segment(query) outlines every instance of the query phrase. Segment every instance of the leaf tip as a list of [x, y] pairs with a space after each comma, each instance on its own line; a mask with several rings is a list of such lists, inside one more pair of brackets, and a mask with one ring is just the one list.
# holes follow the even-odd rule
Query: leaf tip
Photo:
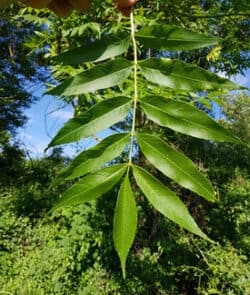
[[44, 153], [46, 153], [50, 147], [50, 145], [49, 145], [44, 149]]
[[57, 208], [55, 205], [51, 208], [50, 208], [48, 212], [47, 213], [48, 215], [52, 215]]
[[50, 148], [54, 146], [54, 140], [52, 140], [47, 146], [44, 150], [44, 153], [46, 153]]
[[54, 137], [47, 146], [44, 151], [45, 152], [46, 152], [51, 148], [57, 145], [56, 140]]

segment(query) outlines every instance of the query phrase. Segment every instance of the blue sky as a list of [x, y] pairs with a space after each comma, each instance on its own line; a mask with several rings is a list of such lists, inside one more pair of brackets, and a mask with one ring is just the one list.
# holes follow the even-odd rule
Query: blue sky
[[[22, 148], [26, 150], [32, 158], [39, 158], [44, 156], [44, 151], [48, 144], [58, 131], [73, 115], [73, 108], [55, 97], [47, 95], [43, 95], [46, 87], [34, 85], [29, 85], [29, 90], [34, 96], [38, 98], [37, 102], [32, 104], [31, 108], [24, 111], [28, 119], [24, 127], [19, 129], [18, 138], [20, 140]], [[68, 144], [63, 146], [64, 155], [71, 157], [83, 150], [95, 145], [98, 142], [92, 138], [88, 138], [74, 144]], [[110, 130], [106, 130], [97, 134], [96, 136], [101, 139], [106, 137], [112, 133]]]
[[[25, 128], [20, 128], [18, 136], [22, 144], [22, 145], [32, 158], [38, 158], [44, 156], [44, 150], [52, 138], [64, 124], [68, 120], [73, 116], [73, 109], [70, 105], [65, 105], [59, 100], [54, 97], [47, 95], [42, 95], [45, 89], [41, 86], [34, 85], [30, 85], [29, 90], [40, 99], [30, 107], [32, 108], [26, 110], [25, 113], [28, 118], [28, 121], [24, 127]], [[96, 141], [92, 138], [84, 140], [77, 144], [64, 145], [64, 154], [68, 156], [72, 156], [78, 153], [78, 152], [96, 144]], [[243, 77], [241, 74], [230, 79], [243, 86], [248, 86], [250, 89], [250, 68]], [[107, 130], [97, 135], [98, 137], [103, 138], [111, 133]], [[220, 76], [224, 76], [222, 72]]]

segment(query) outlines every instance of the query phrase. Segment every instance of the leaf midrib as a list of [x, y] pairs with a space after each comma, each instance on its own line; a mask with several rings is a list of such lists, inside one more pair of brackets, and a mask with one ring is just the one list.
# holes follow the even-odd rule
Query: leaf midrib
[[[174, 73], [168, 74], [166, 74], [166, 72], [159, 69], [152, 68], [148, 67], [143, 67], [142, 65], [142, 71], [143, 69], [144, 68], [148, 69], [152, 71], [157, 71], [164, 74], [166, 77], [170, 76], [168, 77], [174, 76], [172, 77], [183, 78], [183, 77], [187, 80], [193, 81], [196, 82], [205, 83], [203, 82], [210, 84], [211, 86], [215, 83], [213, 82], [208, 81], [204, 80], [202, 80], [191, 78], [186, 77], [188, 76], [179, 75]], [[210, 72], [209, 74], [211, 74]]]
[[[211, 129], [205, 126], [200, 124], [197, 122], [194, 123], [191, 121], [182, 117], [178, 117], [170, 114], [168, 113], [167, 112], [167, 111], [160, 109], [156, 106], [149, 103], [147, 103], [143, 101], [141, 101], [143, 105], [144, 104], [145, 104], [153, 108], [167, 116], [168, 116], [176, 120], [177, 119], [181, 121], [182, 121], [186, 122], [195, 127], [197, 126], [195, 125], [197, 125], [208, 131], [211, 131]], [[170, 128], [171, 130], [171, 127], [167, 127]]]
[[[97, 54], [99, 55], [98, 58], [93, 58], [88, 62], [97, 62], [105, 60], [119, 55], [126, 51], [129, 46], [126, 46], [125, 40], [122, 45], [117, 40], [117, 43], [109, 45], [104, 52], [103, 50], [102, 52], [102, 48], [100, 47], [94, 50], [92, 51], [94, 52], [84, 55], [87, 56], [92, 56], [93, 54]], [[113, 52], [113, 50], [118, 50], [118, 48], [123, 48], [121, 49], [120, 49], [118, 54], [114, 55], [109, 52]], [[82, 56], [81, 51], [76, 55], [81, 56]], [[80, 50], [80, 48], [79, 47], [79, 52]], [[85, 49], [84, 46], [83, 48]], [[99, 53], [100, 51], [100, 55]], [[119, 46], [120, 45], [122, 46]]]
[[[199, 182], [198, 183], [194, 177], [193, 179], [193, 176], [188, 174], [183, 170], [180, 168], [179, 167], [177, 164], [160, 152], [160, 153], [163, 157], [164, 158], [171, 163], [176, 167], [177, 167], [178, 170], [182, 172], [183, 171], [183, 174], [190, 177], [190, 178], [195, 181], [194, 182], [198, 184], [199, 187], [203, 190], [207, 191], [208, 195], [211, 196], [211, 194], [207, 189], [206, 187], [200, 185]], [[158, 152], [159, 154], [159, 150], [158, 150], [153, 146], [150, 145], [141, 138], [139, 139], [144, 142], [144, 144], [148, 146], [149, 147], [154, 151]], [[161, 141], [165, 146], [165, 142], [164, 142], [160, 139], [157, 140]], [[212, 197], [211, 199], [213, 199]]]
[[[124, 255], [123, 254], [126, 249], [125, 243], [123, 242], [127, 239], [125, 238], [126, 234], [124, 229], [125, 219], [125, 214], [124, 210], [125, 212], [124, 205], [124, 188], [122, 187], [123, 190], [122, 195], [122, 203], [121, 218], [122, 228], [121, 233], [122, 239], [121, 237], [122, 245], [122, 249], [120, 255], [123, 265], [124, 263], [124, 256], [126, 257], [126, 254]], [[125, 182], [124, 183], [123, 185], [125, 186]], [[127, 180], [123, 180], [125, 181]]]
[[[113, 178], [115, 178], [121, 171], [125, 169], [125, 167], [123, 166], [117, 170], [112, 174], [108, 177], [107, 176], [103, 182], [98, 184], [98, 188], [101, 184], [102, 185], [108, 182]], [[80, 193], [75, 194], [71, 197], [68, 198], [60, 203], [60, 207], [66, 202], [72, 201], [72, 200], [76, 198], [81, 194], [83, 193], [83, 192], [78, 192]], [[92, 189], [97, 187], [95, 186], [93, 186], [89, 189], [85, 190], [84, 193], [84, 195], [90, 192], [92, 191], [90, 190], [94, 190]], [[80, 186], [83, 184], [79, 183], [76, 183], [76, 186]], [[95, 175], [90, 175], [93, 176]], [[73, 187], [72, 188], [73, 190]], [[59, 203], [58, 204], [59, 206]]]
[[[109, 77], [111, 77], [118, 74], [122, 72], [129, 71], [127, 70], [132, 69], [132, 66], [127, 66], [129, 67], [125, 67], [118, 71], [112, 72], [112, 73], [107, 75], [103, 75], [99, 77], [98, 77], [95, 79], [90, 79], [92, 80], [85, 82], [79, 84], [86, 84], [84, 85], [89, 84], [96, 83], [96, 81], [99, 81], [104, 78], [107, 79]], [[76, 85], [75, 86], [70, 84], [66, 89], [66, 90], [75, 89], [77, 87], [81, 87]], [[106, 72], [108, 73], [109, 72], [108, 69], [102, 68], [103, 72], [107, 71]], [[76, 76], [74, 79], [73, 77], [73, 80], [77, 78]], [[65, 94], [65, 91], [62, 92]], [[83, 73], [86, 74], [87, 70], [86, 72]], [[73, 93], [76, 94], [78, 93]], [[81, 75], [80, 73], [79, 75]]]
[[[179, 41], [192, 43], [193, 42], [200, 42], [205, 40], [201, 38], [202, 39], [197, 39], [195, 38], [191, 40], [184, 39], [186, 40], [175, 38], [171, 38], [157, 37], [157, 38], [153, 36], [149, 36], [139, 35], [137, 33], [137, 37], [141, 37], [145, 38], [152, 39], [171, 41]], [[219, 43], [215, 41], [213, 41], [216, 43]], [[206, 43], [209, 42], [208, 40]], [[212, 40], [211, 38], [210, 40]]]
[[93, 120], [89, 121], [85, 124], [80, 126], [79, 128], [75, 129], [69, 133], [67, 133], [64, 137], [63, 135], [60, 139], [61, 142], [64, 138], [66, 138], [70, 136], [75, 133], [80, 132], [81, 129], [85, 129], [88, 124], [92, 124], [97, 121], [100, 120], [101, 116], [102, 117], [108, 116], [107, 115], [115, 110], [122, 109], [124, 106], [124, 108], [127, 107], [128, 104], [131, 104], [131, 101], [126, 102], [128, 103], [123, 104], [116, 108], [111, 110], [110, 109], [105, 113], [98, 117]]
[[82, 162], [81, 161], [80, 165], [74, 167], [73, 169], [75, 170], [76, 169], [78, 170], [83, 169], [81, 168], [87, 165], [85, 164], [93, 161], [98, 161], [98, 159], [102, 158], [105, 154], [110, 152], [111, 151], [115, 149], [115, 150], [123, 144], [121, 144], [124, 140], [124, 144], [122, 145], [125, 145], [125, 138], [126, 140], [129, 136], [128, 134], [124, 133], [125, 134], [126, 134], [124, 137], [120, 139], [106, 147], [106, 148], [101, 155], [100, 155], [96, 158], [88, 158]]
[[[156, 198], [157, 200], [158, 196], [158, 195], [154, 189], [149, 185], [148, 185], [146, 181], [144, 181], [145, 185], [146, 187], [147, 185], [148, 190], [154, 195], [154, 199]], [[160, 195], [162, 196], [166, 196], [166, 197], [169, 201], [168, 194], [169, 194], [168, 190], [167, 190], [163, 187], [160, 188], [161, 193], [163, 188], [165, 192], [166, 190], [166, 194]], [[179, 196], [175, 195], [171, 190], [170, 193], [174, 194], [178, 201], [180, 201], [183, 209], [187, 210], [185, 206], [183, 208], [183, 203], [181, 201], [178, 197]], [[184, 218], [183, 220], [181, 216], [176, 216], [185, 224], [186, 222]], [[174, 221], [174, 218], [171, 218], [164, 213], [164, 217], [165, 216], [171, 220], [175, 222], [177, 221]], [[154, 206], [155, 208], [155, 206], [152, 201], [151, 202]], [[143, 176], [141, 176], [141, 179], [143, 179]], [[161, 182], [160, 184], [162, 185]], [[139, 173], [140, 175], [140, 172]]]

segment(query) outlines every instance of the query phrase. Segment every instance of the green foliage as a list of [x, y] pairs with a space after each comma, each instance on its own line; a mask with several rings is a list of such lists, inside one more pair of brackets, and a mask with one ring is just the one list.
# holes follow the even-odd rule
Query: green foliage
[[227, 79], [221, 78], [214, 74], [196, 66], [197, 65], [187, 64], [178, 60], [174, 60], [154, 58], [150, 58], [140, 63], [140, 66], [142, 70], [142, 73], [146, 79], [153, 83], [155, 83], [165, 87], [169, 87], [178, 90], [194, 91], [192, 92], [213, 90], [220, 89], [230, 90], [237, 89], [242, 89], [239, 86]]
[[146, 27], [145, 27], [136, 34], [136, 38], [147, 48], [161, 49], [174, 52], [184, 50], [188, 50], [205, 47], [218, 44], [220, 40], [219, 38], [211, 37], [200, 34], [180, 27], [168, 25], [161, 25], [158, 24]]
[[128, 175], [126, 175], [122, 184], [118, 195], [114, 218], [113, 235], [115, 247], [117, 251], [120, 258], [124, 278], [125, 276], [125, 268], [127, 256], [130, 249], [133, 243], [135, 236], [137, 224], [137, 210], [135, 201], [132, 189], [129, 180]]
[[[238, 73], [242, 73], [250, 64], [250, 60], [247, 51], [249, 51], [249, 33], [247, 33], [249, 26], [249, 3], [246, 1], [228, 1], [224, 0], [222, 1], [212, 0], [208, 1], [188, 0], [182, 0], [177, 2], [161, 1], [161, 0], [157, 2], [159, 14], [161, 12], [161, 19], [164, 24], [176, 24], [183, 27], [209, 35], [215, 35], [224, 39], [220, 41], [221, 47], [221, 51], [215, 60], [209, 60], [205, 57], [211, 52], [211, 48], [205, 48], [191, 53], [185, 52], [180, 53], [179, 57], [182, 59], [187, 59], [205, 68], [211, 68], [211, 66], [218, 71], [226, 72], [230, 76]], [[151, 11], [147, 13], [150, 15]], [[153, 6], [153, 0], [151, 5]]]
[[121, 155], [125, 148], [127, 144], [129, 135], [125, 133], [119, 133], [110, 136], [106, 138], [94, 147], [82, 152], [75, 158], [71, 162], [68, 167], [61, 171], [57, 178], [57, 181], [65, 179], [67, 180], [81, 176], [85, 175], [97, 169], [101, 166], [115, 158]]
[[250, 182], [247, 176], [239, 172], [238, 168], [235, 173], [235, 178], [225, 185], [222, 190], [223, 195], [221, 197], [220, 203], [212, 210], [211, 215], [211, 219], [209, 220], [210, 226], [215, 229], [213, 235], [217, 237], [215, 238], [223, 243], [228, 240], [243, 253], [249, 257], [250, 241], [250, 233], [249, 229], [250, 221], [248, 213], [250, 209], [249, 200], [250, 186]]
[[[201, 218], [191, 206], [194, 198], [191, 192], [178, 188], [157, 171], [171, 178], [182, 186], [210, 200], [214, 201], [214, 192], [210, 184], [189, 159], [158, 137], [150, 135], [156, 131], [174, 134], [148, 122], [148, 118], [163, 126], [185, 134], [218, 141], [240, 142], [237, 138], [192, 106], [187, 101], [195, 99], [200, 102], [205, 99], [189, 92], [242, 88], [205, 70], [211, 65], [210, 60], [216, 62], [223, 50], [219, 47], [212, 49], [202, 47], [224, 41], [218, 38], [210, 37], [212, 33], [223, 36], [223, 32], [207, 20], [203, 27], [198, 19], [208, 16], [203, 9], [211, 4], [186, 1], [188, 15], [181, 6], [175, 14], [176, 6], [165, 1], [144, 1], [150, 7], [157, 6], [156, 20], [153, 26], [143, 9], [138, 9], [135, 23], [131, 13], [131, 39], [120, 33], [114, 37], [114, 32], [127, 30], [127, 23], [119, 19], [111, 20], [104, 31], [95, 21], [102, 18], [100, 11], [94, 7], [96, 14], [92, 12], [93, 22], [82, 26], [81, 17], [75, 17], [65, 21], [42, 21], [43, 16], [37, 21], [50, 27], [48, 32], [38, 33], [43, 41], [39, 45], [44, 49], [48, 41], [51, 45], [48, 56], [52, 56], [54, 61], [64, 63], [54, 67], [54, 76], [63, 82], [48, 92], [71, 102], [77, 101], [82, 108], [59, 132], [48, 147], [79, 140], [111, 126], [118, 131], [130, 128], [129, 134], [116, 134], [78, 156], [69, 166], [60, 173], [56, 181], [83, 176], [61, 196], [53, 208], [94, 200], [103, 194], [108, 193], [94, 203], [65, 209], [44, 220], [47, 226], [38, 222], [34, 218], [38, 209], [50, 207], [60, 190], [48, 187], [50, 183], [47, 170], [51, 163], [45, 161], [46, 169], [42, 168], [35, 184], [21, 181], [22, 187], [3, 191], [3, 200], [17, 200], [13, 208], [8, 208], [8, 203], [3, 205], [0, 227], [4, 237], [0, 250], [9, 264], [0, 268], [2, 291], [27, 294], [192, 294], [246, 294], [250, 292], [247, 283], [249, 272], [245, 257], [228, 243], [226, 239], [234, 239], [242, 234], [242, 228], [248, 224], [246, 211], [248, 207], [245, 198], [249, 190], [248, 185], [242, 190], [236, 189], [232, 195], [226, 191], [223, 206], [227, 215], [228, 204], [233, 205], [230, 220], [225, 219], [224, 224], [229, 225], [225, 240], [221, 234], [224, 228], [215, 232], [213, 224], [219, 223], [219, 204], [199, 205], [207, 214]], [[209, 233], [212, 238], [223, 241], [224, 247], [197, 240], [170, 223], [163, 216], [203, 238], [207, 238], [200, 228], [205, 229], [204, 219], [212, 228]], [[127, 257], [128, 278], [124, 283], [117, 269], [117, 258], [113, 256], [113, 245], [111, 239], [112, 218], [113, 222], [113, 236], [124, 276]], [[118, 164], [103, 168], [103, 166], [119, 156], [126, 147], [129, 143], [128, 163]], [[198, 32], [208, 31], [208, 36], [185, 29], [179, 17], [194, 18], [188, 25]], [[161, 25], [165, 20], [175, 17], [182, 27]], [[248, 253], [248, 241], [245, 235], [236, 247], [242, 246], [244, 253]], [[226, 10], [228, 6], [223, 0], [220, 5], [214, 7], [208, 13]], [[180, 199], [168, 186], [181, 193], [189, 207], [189, 211]], [[228, 72], [236, 72], [247, 64], [243, 62], [237, 68], [230, 64]], [[116, 200], [117, 185], [127, 171]], [[34, 16], [23, 13], [25, 21], [34, 21]], [[137, 222], [136, 211], [138, 211], [138, 236], [134, 239]], [[166, 47], [169, 51], [184, 50], [184, 53], [165, 53]], [[215, 143], [204, 143], [204, 151], [210, 144], [217, 151]], [[191, 59], [198, 62], [202, 67], [187, 63]], [[121, 121], [127, 116], [127, 125], [124, 129]], [[202, 48], [187, 54], [186, 49]], [[108, 9], [104, 17], [115, 15]], [[33, 219], [21, 217], [20, 213], [30, 215]], [[154, 166], [148, 165], [141, 152]], [[126, 157], [120, 157], [119, 162], [125, 162]], [[175, 59], [158, 58], [166, 55]], [[159, 9], [170, 7], [159, 14]], [[128, 48], [133, 43], [133, 54]], [[166, 11], [175, 11], [169, 17]], [[137, 183], [143, 194], [135, 188]], [[239, 207], [242, 214], [235, 214]], [[51, 44], [55, 34], [57, 41]], [[156, 105], [153, 99], [162, 101]], [[238, 201], [243, 194], [244, 202]], [[231, 33], [225, 36], [230, 41]], [[54, 58], [63, 49], [64, 53]], [[228, 68], [225, 60], [222, 67]], [[129, 178], [132, 169], [134, 178]], [[82, 46], [84, 36], [87, 42]], [[232, 225], [236, 232], [229, 230]], [[148, 199], [149, 203], [145, 202], [144, 196]], [[209, 215], [209, 206], [213, 209]], [[210, 161], [214, 160], [210, 154]]]
[[137, 137], [140, 147], [146, 158], [159, 170], [168, 177], [172, 179], [184, 187], [189, 189], [195, 192], [206, 199], [210, 201], [215, 201], [214, 192], [212, 187], [208, 180], [201, 174], [190, 160], [160, 139], [159, 137], [153, 135], [143, 134], [138, 134]]
[[70, 205], [74, 205], [82, 202], [86, 202], [94, 199], [100, 196], [113, 188], [115, 184], [119, 181], [125, 172], [127, 167], [123, 164], [117, 164], [112, 166], [104, 168], [92, 174], [86, 176], [76, 183], [70, 189], [65, 192], [61, 198], [52, 209], [53, 210], [65, 206]]
[[171, 220], [175, 222], [181, 226], [189, 231], [198, 235], [203, 238], [207, 238], [205, 234], [201, 231], [195, 222], [190, 215], [186, 207], [176, 195], [155, 178], [146, 171], [139, 167], [133, 166], [133, 174], [138, 185], [141, 189], [144, 194], [156, 209]]
[[[62, 209], [54, 213], [52, 217], [44, 216], [39, 220], [23, 216], [18, 216], [10, 209], [11, 199], [14, 195], [10, 193], [5, 201], [1, 197], [1, 205], [0, 232], [1, 236], [0, 249], [1, 256], [0, 271], [0, 291], [9, 292], [15, 294], [88, 294], [166, 294], [176, 295], [193, 294], [211, 294], [212, 290], [218, 294], [240, 294], [244, 295], [249, 293], [249, 287], [248, 283], [250, 272], [246, 257], [242, 255], [232, 246], [228, 242], [222, 246], [211, 244], [199, 239], [194, 239], [182, 231], [178, 230], [175, 225], [159, 215], [152, 215], [149, 209], [144, 212], [139, 208], [139, 216], [148, 221], [143, 224], [139, 222], [138, 226], [140, 230], [127, 262], [127, 278], [124, 282], [118, 268], [118, 262], [113, 253], [110, 230], [112, 226], [112, 215], [116, 192], [110, 193], [94, 202]], [[157, 226], [150, 239], [148, 235], [152, 229], [152, 222], [156, 222]], [[231, 204], [225, 204], [224, 210], [230, 210]], [[240, 229], [243, 237], [245, 229]], [[242, 198], [238, 198], [239, 204]], [[209, 215], [212, 219], [214, 214]], [[241, 186], [237, 185], [239, 191]]]
[[1, 25], [0, 54], [1, 57], [0, 62], [0, 133], [7, 132], [13, 135], [16, 133], [16, 129], [24, 125], [27, 118], [23, 113], [23, 109], [27, 108], [31, 103], [33, 96], [25, 87], [25, 83], [29, 83], [40, 80], [35, 68], [34, 60], [27, 57], [29, 50], [24, 45], [24, 41], [27, 35], [33, 35], [32, 28], [26, 25], [20, 26], [20, 22], [16, 22], [10, 17], [12, 12], [8, 11], [4, 12], [0, 10]]
[[249, 271], [250, 271], [246, 256], [240, 255], [229, 244], [225, 247], [215, 246], [210, 249], [206, 254], [206, 258], [208, 262], [205, 274], [210, 277], [210, 280], [204, 284], [204, 283], [197, 289], [197, 293], [206, 295], [209, 294], [246, 294], [250, 291], [249, 278]]
[[157, 96], [145, 96], [140, 101], [141, 105], [147, 117], [156, 123], [162, 126], [167, 127], [179, 132], [192, 136], [199, 138], [212, 140], [232, 142], [236, 143], [240, 143], [240, 141], [224, 128], [213, 120], [210, 116], [203, 112], [199, 110], [195, 107], [189, 103], [183, 102], [178, 100], [174, 100], [163, 97]]
[[61, 62], [65, 64], [76, 64], [92, 62], [98, 62], [103, 61], [107, 59], [121, 55], [128, 50], [130, 43], [130, 38], [127, 36], [111, 35], [107, 35], [109, 36], [104, 37], [100, 40], [96, 40], [89, 43], [82, 47], [78, 47], [75, 49], [65, 52], [58, 56], [53, 59], [57, 62]]
[[[155, 42], [153, 48], [161, 49], [171, 47], [171, 50], [188, 49], [207, 46], [216, 43], [218, 39], [190, 32], [181, 28], [166, 26], [161, 33], [159, 29], [160, 25], [156, 23], [154, 27], [146, 27], [139, 32], [139, 40], [137, 40], [136, 24], [132, 11], [130, 17], [131, 42], [133, 46], [133, 63], [129, 58], [113, 57], [125, 52], [128, 48], [129, 41], [121, 39], [105, 36], [102, 44], [102, 39], [94, 42], [93, 46], [83, 47], [68, 51], [55, 59], [76, 64], [75, 56], [79, 57], [78, 64], [90, 62], [99, 64], [86, 65], [82, 72], [64, 81], [47, 93], [64, 97], [92, 93], [94, 97], [101, 90], [112, 87], [117, 87], [124, 82], [133, 71], [131, 87], [128, 92], [118, 88], [123, 96], [114, 96], [108, 99], [104, 97], [81, 116], [76, 116], [72, 119], [62, 128], [51, 142], [48, 147], [77, 141], [95, 134], [121, 121], [132, 112], [132, 119], [128, 141], [129, 147], [127, 164], [114, 165], [110, 167], [95, 171], [80, 180], [65, 192], [53, 209], [88, 201], [92, 200], [109, 191], [119, 180], [125, 172], [129, 173], [132, 165], [134, 178], [144, 194], [158, 211], [173, 221], [201, 237], [207, 238], [189, 214], [184, 204], [162, 183], [142, 170], [133, 166], [134, 142], [136, 138], [140, 148], [148, 160], [160, 171], [184, 187], [199, 194], [208, 200], [214, 201], [215, 194], [211, 185], [185, 156], [176, 151], [159, 138], [148, 134], [140, 133], [136, 126], [138, 107], [139, 102], [149, 118], [162, 125], [189, 135], [214, 140], [236, 142], [240, 141], [206, 115], [187, 103], [177, 102], [173, 96], [170, 100], [171, 110], [165, 99], [158, 96], [145, 97], [144, 91], [138, 94], [141, 84], [148, 80], [147, 89], [152, 83], [174, 89], [177, 93], [184, 90], [187, 96], [189, 91], [228, 90], [243, 88], [228, 80], [221, 78], [216, 75], [196, 66], [177, 60], [157, 58], [149, 58], [145, 60], [138, 60], [139, 48], [136, 41], [141, 41], [142, 46], [151, 47], [148, 39], [156, 39], [160, 42]], [[118, 204], [115, 211], [114, 234], [115, 245], [120, 258], [124, 277], [126, 258], [134, 236], [135, 218], [129, 222], [124, 220], [124, 201], [122, 202], [125, 184], [123, 182], [118, 199]], [[97, 157], [92, 167], [96, 169], [104, 164], [101, 156], [100, 163]], [[128, 188], [128, 207], [132, 206], [133, 195]], [[75, 172], [71, 167], [67, 169], [73, 174], [67, 178], [74, 178]], [[164, 205], [165, 198], [171, 204], [170, 209]], [[102, 50], [92, 50], [96, 42]], [[194, 42], [193, 47], [189, 44], [198, 37], [198, 44]], [[130, 229], [124, 230], [126, 226], [131, 229], [131, 235], [126, 234]], [[112, 60], [104, 60], [111, 56]], [[83, 57], [78, 53], [83, 51]], [[194, 132], [193, 128], [200, 129]], [[77, 158], [73, 163], [79, 162]]]
[[[22, 159], [22, 178], [16, 180], [16, 187], [2, 184], [0, 202], [0, 291], [16, 294], [97, 294], [132, 294], [169, 294], [173, 295], [196, 294], [207, 295], [213, 293], [231, 295], [237, 294], [244, 295], [249, 293], [249, 283], [250, 271], [248, 261], [245, 255], [249, 255], [249, 234], [246, 230], [249, 226], [249, 181], [246, 175], [236, 171], [237, 178], [226, 184], [220, 192], [220, 202], [208, 207], [206, 214], [206, 227], [211, 238], [220, 242], [221, 246], [191, 236], [152, 209], [144, 199], [140, 192], [136, 191], [138, 214], [137, 236], [127, 259], [127, 277], [124, 281], [118, 267], [118, 259], [113, 255], [114, 247], [111, 233], [117, 190], [113, 190], [95, 201], [58, 210], [51, 216], [45, 215], [48, 209], [60, 193], [62, 189], [50, 188], [56, 173], [64, 161], [55, 153], [49, 158], [33, 161]], [[164, 193], [164, 202], [159, 204], [163, 199], [158, 199], [159, 210], [166, 210], [170, 217], [178, 210], [170, 210], [170, 201], [181, 202], [169, 191], [167, 197]], [[199, 207], [188, 206], [198, 223], [201, 226], [204, 216], [199, 217], [197, 213], [201, 205], [204, 211], [208, 205], [199, 203]], [[124, 194], [119, 194], [123, 206], [129, 203], [123, 202]], [[182, 204], [183, 214], [187, 214], [187, 209]], [[214, 154], [205, 155], [214, 159]], [[148, 189], [153, 188], [145, 181]], [[218, 156], [221, 152], [215, 143], [217, 147]], [[215, 177], [212, 182], [217, 182]], [[122, 207], [122, 212], [127, 209]]]
[[[1, 218], [1, 231], [7, 230], [2, 223], [4, 219], [10, 228], [5, 234], [4, 239], [1, 244], [1, 292], [13, 292], [17, 294], [58, 294], [65, 291], [69, 288], [69, 274], [67, 273], [71, 268], [73, 261], [73, 257], [68, 255], [69, 251], [64, 246], [52, 239], [57, 235], [58, 239], [62, 238], [62, 234], [58, 235], [57, 230], [49, 225], [40, 224], [34, 228], [28, 218], [21, 217], [17, 219], [12, 215], [4, 214]], [[6, 260], [8, 264], [6, 265]]]
[[18, 183], [20, 178], [23, 176], [24, 168], [25, 164], [24, 157], [24, 151], [20, 149], [17, 143], [11, 144], [10, 143], [10, 136], [4, 131], [5, 132], [0, 132], [1, 137], [0, 142], [0, 182], [1, 186], [5, 187], [12, 186]]
[[131, 105], [131, 99], [127, 97], [116, 97], [111, 99], [103, 101], [95, 105], [91, 108], [82, 116], [76, 117], [68, 121], [51, 142], [48, 147], [63, 144], [80, 140], [81, 138], [88, 137], [97, 133], [98, 132], [103, 130], [124, 119], [130, 109]]
[[55, 95], [68, 96], [77, 95], [111, 87], [121, 83], [128, 77], [132, 70], [132, 66], [130, 62], [123, 58], [119, 58], [114, 60], [109, 61], [101, 65], [98, 65], [80, 74], [73, 78], [66, 81], [55, 88], [47, 92], [48, 94]]

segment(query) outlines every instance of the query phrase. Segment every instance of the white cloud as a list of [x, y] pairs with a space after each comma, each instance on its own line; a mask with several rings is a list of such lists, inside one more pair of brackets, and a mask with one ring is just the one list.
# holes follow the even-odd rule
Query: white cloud
[[28, 147], [29, 150], [32, 156], [36, 158], [42, 157], [44, 155], [44, 151], [47, 145], [48, 144], [42, 143], [39, 143], [35, 144], [30, 144]]
[[216, 73], [217, 75], [223, 78], [228, 78], [225, 72], [219, 71], [221, 72]]
[[43, 156], [44, 155], [44, 151], [48, 144], [46, 139], [42, 138], [39, 137], [34, 134], [27, 133], [25, 129], [21, 129], [19, 132], [18, 136], [20, 145], [25, 151], [29, 153], [29, 157], [30, 156], [33, 158], [39, 158]]
[[24, 129], [21, 129], [20, 133], [19, 131], [19, 138], [23, 141], [29, 141], [33, 140], [34, 137], [30, 134], [26, 133]]
[[67, 120], [73, 117], [73, 112], [69, 111], [61, 110], [57, 110], [53, 112], [52, 111], [51, 116], [54, 118], [65, 120]]
[[245, 86], [250, 85], [250, 79], [248, 75], [244, 76], [240, 74], [237, 75], [233, 77], [232, 78], [233, 81], [238, 84], [242, 86]]
[[241, 85], [242, 86], [249, 86], [250, 84], [250, 79], [249, 74], [247, 71], [245, 75], [239, 74], [236, 75], [229, 78], [225, 72], [219, 72], [217, 73], [220, 77], [229, 79], [237, 84]]

